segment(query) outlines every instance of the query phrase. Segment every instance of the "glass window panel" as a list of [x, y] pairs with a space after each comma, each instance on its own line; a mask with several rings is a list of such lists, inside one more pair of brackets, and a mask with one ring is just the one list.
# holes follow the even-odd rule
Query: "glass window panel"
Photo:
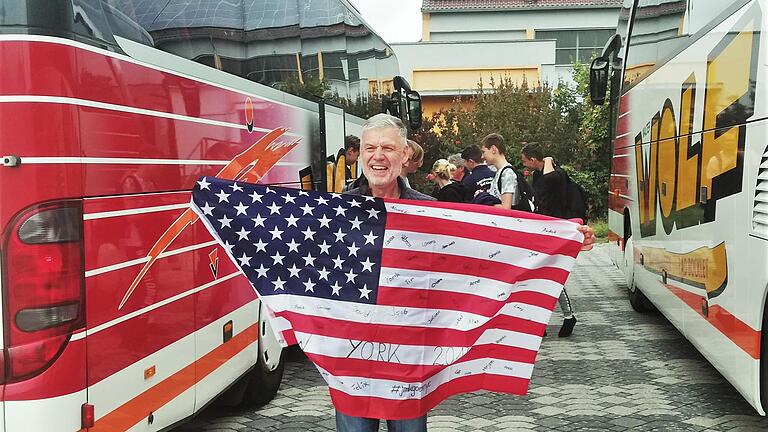
[[[625, 71], [625, 85], [630, 84], [644, 77], [653, 66], [668, 59], [679, 51], [688, 41], [688, 35], [685, 30], [685, 18], [688, 5], [686, 0], [639, 0], [630, 38]], [[620, 17], [629, 12], [624, 9], [621, 9]]]
[[556, 49], [556, 64], [560, 65], [571, 64], [576, 60], [577, 56], [577, 49]]

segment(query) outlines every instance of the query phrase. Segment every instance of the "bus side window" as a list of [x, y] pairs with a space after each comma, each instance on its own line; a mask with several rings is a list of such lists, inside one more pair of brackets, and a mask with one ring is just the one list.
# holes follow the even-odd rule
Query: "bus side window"
[[724, 12], [736, 3], [746, 3], [735, 1], [721, 1], [699, 0], [688, 0], [688, 34], [694, 34], [703, 29], [709, 24], [715, 21], [719, 24], [727, 15], [723, 15]]
[[628, 48], [624, 78], [624, 86], [626, 87], [645, 77], [654, 66], [667, 60], [677, 53], [685, 44], [689, 34], [686, 26], [688, 5], [688, 0], [675, 1], [663, 0], [638, 0], [634, 14], [635, 19], [632, 25], [632, 33], [629, 37]]

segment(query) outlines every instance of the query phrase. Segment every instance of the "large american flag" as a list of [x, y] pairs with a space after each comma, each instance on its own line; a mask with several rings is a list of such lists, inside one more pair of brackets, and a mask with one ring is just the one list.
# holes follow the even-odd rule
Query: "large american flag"
[[401, 419], [419, 417], [451, 395], [479, 390], [526, 394], [538, 348], [558, 296], [584, 240], [573, 222], [479, 205], [381, 199], [248, 184], [202, 177], [193, 191], [193, 208], [252, 284], [288, 343], [298, 343], [326, 380], [335, 407], [345, 414], [370, 418]]

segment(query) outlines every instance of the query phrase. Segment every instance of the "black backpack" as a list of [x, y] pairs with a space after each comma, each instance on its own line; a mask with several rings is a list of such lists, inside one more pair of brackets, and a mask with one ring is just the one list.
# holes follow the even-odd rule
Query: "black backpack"
[[564, 218], [568, 219], [575, 218], [580, 218], [585, 225], [587, 221], [588, 206], [587, 201], [587, 195], [582, 186], [574, 181], [564, 172], [566, 178], [564, 194], [565, 201]]
[[512, 169], [516, 176], [517, 186], [517, 191], [520, 196], [518, 203], [511, 208], [514, 210], [532, 212], [534, 211], [532, 204], [534, 197], [534, 192], [532, 186], [527, 182], [522, 174], [512, 166], [508, 165], [501, 169], [498, 180], [497, 189], [501, 192], [501, 181], [504, 169]]

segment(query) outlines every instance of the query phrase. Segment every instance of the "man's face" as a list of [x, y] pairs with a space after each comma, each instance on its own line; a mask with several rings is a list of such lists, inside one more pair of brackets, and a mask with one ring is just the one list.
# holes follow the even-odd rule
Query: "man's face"
[[541, 170], [542, 166], [542, 162], [539, 160], [535, 158], [529, 158], [525, 155], [521, 153], [521, 160], [524, 166], [529, 169], [536, 170]]
[[465, 171], [465, 167], [461, 166], [463, 167], [458, 167], [454, 172], [451, 178], [455, 181], [461, 181], [464, 176]]
[[521, 153], [521, 160], [523, 164], [526, 168], [532, 169], [536, 169], [536, 164], [535, 159], [529, 158], [524, 154]]
[[489, 147], [481, 146], [481, 149], [483, 158], [487, 164], [493, 165], [495, 162], [495, 154], [494, 150], [497, 148], [494, 146]]
[[356, 150], [352, 148], [350, 148], [346, 150], [345, 156], [346, 164], [350, 165], [354, 164], [357, 160], [360, 154], [360, 149]]
[[363, 132], [361, 140], [361, 155], [363, 172], [371, 186], [378, 187], [384, 187], [396, 182], [402, 171], [403, 166], [407, 159], [407, 147], [398, 133], [397, 128], [385, 127], [387, 128], [368, 129]]

